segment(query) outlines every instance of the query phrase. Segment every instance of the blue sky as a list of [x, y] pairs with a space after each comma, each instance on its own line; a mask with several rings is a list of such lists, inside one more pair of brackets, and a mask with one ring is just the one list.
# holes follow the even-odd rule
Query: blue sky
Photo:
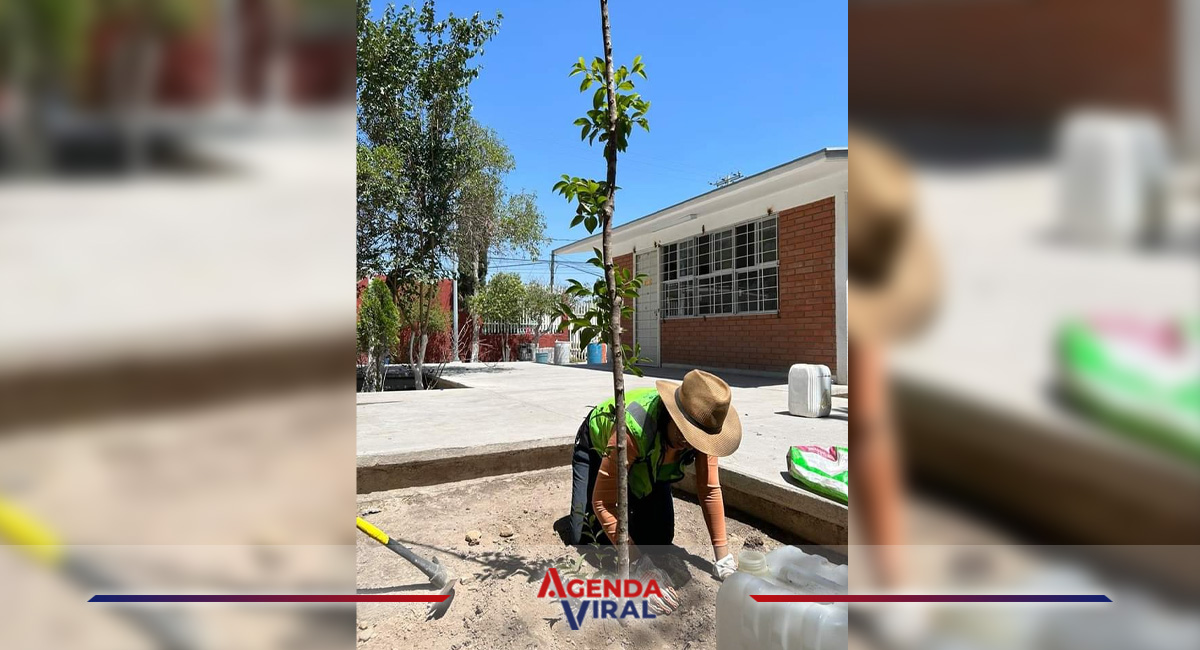
[[[827, 146], [844, 146], [847, 141], [847, 0], [718, 1], [714, 0], [609, 0], [615, 58], [619, 66], [642, 54], [650, 79], [639, 80], [639, 92], [652, 102], [649, 133], [636, 131], [618, 162], [618, 192], [615, 221], [618, 225], [711, 189], [708, 183], [735, 170], [749, 175]], [[516, 158], [517, 168], [507, 179], [509, 190], [536, 190], [553, 242], [544, 248], [543, 260], [553, 247], [588, 235], [582, 226], [570, 230], [571, 206], [550, 188], [563, 173], [600, 178], [605, 170], [601, 150], [580, 141], [573, 121], [590, 107], [590, 96], [578, 93], [578, 79], [567, 78], [571, 64], [581, 55], [589, 60], [602, 52], [598, 2], [574, 0], [438, 0], [438, 15], [504, 14], [501, 28], [479, 61], [483, 69], [470, 90], [476, 119], [498, 131]], [[494, 260], [492, 269], [516, 271], [545, 280], [549, 267]], [[372, 9], [377, 16], [390, 2], [375, 0]], [[560, 266], [555, 279], [574, 275]]]

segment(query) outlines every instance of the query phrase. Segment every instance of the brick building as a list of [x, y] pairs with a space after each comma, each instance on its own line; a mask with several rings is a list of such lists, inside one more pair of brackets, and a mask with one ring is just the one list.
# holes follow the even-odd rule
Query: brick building
[[855, 45], [848, 50], [850, 116], [862, 120], [913, 120], [933, 124], [949, 122], [1023, 124], [1053, 124], [1067, 111], [1082, 106], [1101, 106], [1149, 110], [1175, 126], [1193, 153], [1200, 151], [1200, 3], [1189, 0], [1071, 0], [940, 2], [925, 0], [855, 0], [849, 3], [848, 20]]
[[[845, 217], [848, 187], [847, 148], [827, 148], [692, 198], [612, 229], [612, 244], [615, 263], [650, 276], [635, 303], [635, 318], [623, 325], [654, 365], [779, 372], [798, 362], [827, 364], [839, 384], [847, 382]], [[555, 249], [555, 255], [587, 252], [600, 245], [600, 234]]]

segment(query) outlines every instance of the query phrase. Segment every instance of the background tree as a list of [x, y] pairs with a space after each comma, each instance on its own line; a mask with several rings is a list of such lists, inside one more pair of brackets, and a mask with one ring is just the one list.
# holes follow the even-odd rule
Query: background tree
[[[596, 306], [583, 315], [577, 315], [565, 304], [563, 309], [566, 320], [563, 324], [585, 333], [596, 328], [610, 339], [614, 393], [614, 428], [612, 439], [616, 446], [618, 475], [617, 522], [618, 574], [621, 579], [628, 577], [628, 489], [624, 383], [623, 378], [627, 349], [621, 344], [621, 314], [627, 311], [623, 300], [635, 297], [642, 281], [623, 270], [615, 270], [611, 252], [611, 233], [616, 191], [617, 154], [625, 150], [634, 124], [649, 130], [646, 116], [650, 104], [634, 91], [634, 75], [646, 76], [640, 56], [634, 58], [631, 68], [614, 69], [607, 0], [600, 0], [603, 47], [603, 58], [595, 58], [589, 67], [581, 56], [571, 71], [571, 76], [582, 75], [580, 92], [585, 92], [593, 85], [597, 86], [592, 97], [592, 109], [574, 123], [581, 128], [581, 139], [602, 142], [606, 167], [606, 180], [598, 181], [565, 175], [555, 186], [555, 190], [578, 205], [572, 227], [581, 224], [591, 233], [600, 227], [602, 234], [602, 247], [589, 262], [604, 270], [604, 284], [597, 283], [591, 290], [575, 281], [570, 288], [571, 295], [583, 297], [592, 295]], [[600, 306], [607, 310], [607, 315], [596, 313]], [[631, 356], [639, 356], [634, 349]]]
[[524, 313], [535, 322], [532, 342], [536, 349], [540, 340], [541, 335], [554, 329], [553, 318], [561, 313], [561, 305], [563, 298], [562, 292], [557, 290], [548, 284], [529, 280], [525, 287], [523, 301]]
[[358, 116], [357, 260], [359, 276], [385, 275], [394, 298], [400, 299], [401, 287], [406, 288], [403, 300], [422, 300], [415, 312], [414, 332], [420, 337], [409, 355], [417, 387], [422, 389], [427, 327], [438, 280], [446, 276], [453, 251], [455, 226], [465, 180], [473, 169], [469, 138], [465, 135], [470, 119], [469, 86], [480, 70], [472, 63], [498, 29], [500, 14], [494, 20], [450, 16], [438, 21], [433, 0], [419, 7], [388, 8], [379, 20], [370, 20], [365, 0], [359, 0], [357, 78]]
[[407, 357], [414, 360], [411, 366], [414, 372], [414, 387], [427, 388], [426, 378], [435, 380], [428, 383], [429, 388], [435, 384], [447, 359], [444, 357], [434, 360], [439, 363], [434, 371], [426, 371], [425, 356], [432, 336], [449, 333], [451, 326], [450, 311], [439, 302], [440, 283], [417, 283], [399, 287], [396, 299], [402, 331], [407, 339], [407, 344], [402, 346], [402, 351], [407, 353]]
[[456, 249], [458, 257], [459, 290], [472, 322], [471, 362], [479, 362], [480, 313], [471, 310], [475, 301], [469, 300], [486, 276], [488, 254], [524, 254], [535, 260], [545, 240], [545, 220], [536, 203], [536, 194], [531, 192], [507, 194], [502, 180], [515, 166], [511, 153], [495, 131], [471, 121], [461, 130], [472, 156], [471, 171], [465, 181], [456, 228]]
[[[498, 273], [480, 286], [480, 290], [471, 299], [473, 311], [488, 321], [505, 325], [519, 323], [525, 315], [525, 285], [519, 276], [513, 273]], [[509, 361], [508, 328], [503, 332], [503, 342], [502, 361]]]
[[382, 280], [372, 278], [364, 291], [359, 308], [357, 324], [357, 343], [358, 351], [367, 355], [367, 364], [364, 370], [363, 392], [381, 391], [384, 389], [384, 364], [387, 353], [396, 344], [400, 323], [400, 315], [389, 288]]

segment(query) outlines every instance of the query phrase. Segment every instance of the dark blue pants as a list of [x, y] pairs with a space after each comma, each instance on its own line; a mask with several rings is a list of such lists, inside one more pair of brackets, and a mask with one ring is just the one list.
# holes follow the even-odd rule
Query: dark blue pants
[[[577, 433], [572, 462], [572, 486], [571, 509], [568, 532], [568, 543], [575, 545], [596, 543], [606, 545], [611, 543], [595, 516], [592, 501], [592, 495], [603, 458], [591, 447], [586, 417]], [[674, 512], [670, 483], [655, 483], [651, 493], [640, 498], [629, 497], [629, 535], [639, 547], [672, 544], [674, 532]]]

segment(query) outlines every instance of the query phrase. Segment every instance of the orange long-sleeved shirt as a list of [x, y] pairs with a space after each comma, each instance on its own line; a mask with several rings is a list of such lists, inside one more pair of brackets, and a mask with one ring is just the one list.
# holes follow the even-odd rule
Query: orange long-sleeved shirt
[[[727, 543], [722, 493], [719, 481], [717, 457], [697, 452], [696, 463], [696, 490], [713, 547], [724, 547]], [[617, 495], [616, 466], [617, 467], [615, 444], [602, 461], [592, 496], [593, 507], [597, 517], [610, 540], [616, 541], [617, 520], [615, 514]], [[637, 446], [631, 437], [627, 437], [627, 466], [635, 462]]]

